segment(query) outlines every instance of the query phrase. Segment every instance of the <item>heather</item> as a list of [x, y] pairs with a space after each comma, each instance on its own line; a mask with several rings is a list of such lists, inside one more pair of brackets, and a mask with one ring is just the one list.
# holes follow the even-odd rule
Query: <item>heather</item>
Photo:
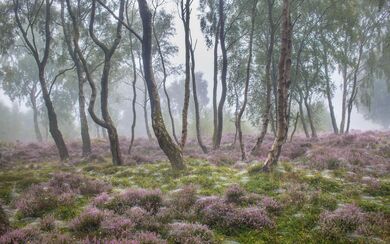
[[[194, 142], [190, 142], [185, 151], [187, 169], [181, 172], [174, 172], [156, 144], [141, 140], [135, 140], [134, 155], [126, 156], [127, 165], [115, 166], [110, 163], [108, 147], [98, 141], [93, 144], [93, 156], [82, 158], [78, 143], [71, 144], [72, 159], [67, 162], [58, 162], [48, 149], [50, 145], [43, 144], [9, 145], [1, 151], [11, 159], [2, 166], [0, 174], [0, 243], [18, 243], [27, 241], [31, 243], [336, 243], [385, 243], [390, 241], [390, 198], [390, 188], [388, 147], [390, 141], [388, 133], [367, 132], [341, 136], [322, 135], [315, 142], [298, 137], [285, 145], [281, 162], [269, 173], [253, 173], [250, 169], [264, 158], [273, 138], [267, 136], [258, 155], [252, 156], [246, 161], [239, 160], [239, 148], [231, 148], [232, 135], [227, 135], [220, 150], [203, 154]], [[255, 138], [246, 136], [248, 151]]]

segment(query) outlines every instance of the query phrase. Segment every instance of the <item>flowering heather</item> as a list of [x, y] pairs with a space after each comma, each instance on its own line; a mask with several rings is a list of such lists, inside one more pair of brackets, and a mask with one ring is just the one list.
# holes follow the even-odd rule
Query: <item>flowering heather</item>
[[26, 190], [26, 191], [22, 193], [16, 201], [15, 206], [22, 215], [26, 217], [37, 217], [41, 216], [45, 212], [55, 208], [58, 206], [58, 200], [56, 195], [51, 188], [46, 187], [45, 185], [40, 184], [38, 185], [33, 185]]
[[213, 203], [212, 203], [200, 211], [200, 217], [203, 223], [204, 223], [210, 226], [215, 226], [223, 228], [228, 228], [232, 227], [235, 223], [237, 212], [237, 211], [232, 204], [229, 204], [222, 201], [218, 201]]
[[102, 211], [96, 208], [90, 207], [92, 208], [88, 208], [77, 217], [71, 221], [69, 226], [71, 230], [76, 232], [88, 234], [98, 230], [100, 227], [100, 225], [104, 218], [106, 214]]
[[190, 244], [201, 244], [214, 243], [214, 236], [212, 231], [208, 229], [208, 227], [204, 225], [197, 224], [179, 223], [174, 223], [170, 225], [170, 230], [168, 236], [169, 236], [169, 240], [173, 242], [173, 243]]
[[251, 229], [255, 229], [259, 230], [265, 228], [273, 227], [274, 223], [263, 209], [252, 207], [250, 208], [240, 209], [236, 214], [234, 217], [234, 225], [238, 227], [242, 227], [244, 226]]
[[144, 244], [167, 244], [167, 241], [162, 239], [161, 238], [157, 233], [151, 232], [137, 232], [133, 237], [134, 241], [135, 239], [137, 243]]
[[242, 187], [237, 184], [236, 184], [229, 186], [225, 193], [225, 198], [228, 203], [241, 204], [243, 200], [243, 198], [246, 194], [246, 192]]
[[36, 229], [28, 228], [20, 228], [22, 229], [9, 230], [11, 231], [5, 233], [4, 235], [0, 236], [0, 244], [6, 244], [25, 243], [33, 243], [37, 241], [39, 237], [39, 233]]
[[43, 217], [40, 222], [39, 224], [40, 230], [45, 231], [51, 231], [55, 229], [55, 219], [52, 215], [48, 215], [44, 217]]
[[277, 202], [277, 201], [270, 197], [266, 196], [261, 200], [261, 206], [266, 210], [269, 212], [271, 212], [275, 213], [280, 211], [282, 207], [281, 208], [281, 204]]
[[123, 213], [127, 209], [135, 206], [139, 206], [152, 213], [156, 213], [161, 206], [163, 201], [161, 191], [159, 190], [132, 189], [131, 189], [129, 189], [116, 196], [112, 200], [107, 203], [107, 207], [113, 210], [118, 213]]
[[108, 193], [104, 192], [98, 195], [93, 199], [91, 203], [93, 207], [94, 206], [99, 208], [103, 208], [105, 204], [109, 202], [112, 198], [111, 197]]
[[325, 236], [334, 237], [342, 233], [352, 232], [356, 230], [360, 225], [364, 224], [365, 220], [365, 214], [361, 210], [361, 209], [356, 206], [352, 204], [342, 206], [334, 211], [327, 211], [323, 212], [320, 216], [319, 225], [321, 231]]
[[101, 227], [100, 227], [104, 235], [119, 238], [124, 237], [129, 234], [129, 232], [133, 230], [134, 226], [134, 223], [128, 218], [121, 216], [109, 216], [104, 218], [104, 220], [100, 223]]
[[172, 193], [171, 205], [175, 208], [180, 211], [188, 211], [195, 203], [197, 199], [197, 191], [196, 187], [192, 185], [187, 185], [189, 186], [185, 186], [181, 189]]

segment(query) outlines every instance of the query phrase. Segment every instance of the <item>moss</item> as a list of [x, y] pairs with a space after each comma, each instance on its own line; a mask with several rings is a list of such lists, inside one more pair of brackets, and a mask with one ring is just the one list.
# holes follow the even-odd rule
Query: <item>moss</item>
[[54, 216], [59, 219], [64, 220], [69, 220], [75, 217], [80, 214], [85, 205], [88, 203], [88, 200], [89, 199], [80, 197], [81, 198], [77, 198], [75, 202], [73, 204], [69, 205], [61, 205], [56, 208], [53, 212]]
[[374, 188], [374, 190], [372, 187], [368, 188], [365, 189], [365, 192], [373, 196], [384, 196], [382, 197], [388, 196], [386, 197], [390, 196], [390, 183], [388, 180], [387, 182], [381, 181], [380, 186], [378, 188]]
[[305, 175], [304, 180], [309, 183], [309, 185], [315, 189], [319, 190], [319, 189], [326, 192], [338, 192], [342, 190], [341, 184], [334, 180], [327, 178], [320, 176], [322, 175], [317, 174], [313, 176], [306, 176]]
[[374, 201], [365, 200], [361, 200], [357, 202], [357, 205], [365, 211], [370, 212], [382, 212], [386, 214], [390, 214], [390, 207], [386, 206], [385, 206]]
[[262, 194], [275, 195], [274, 191], [278, 189], [279, 189], [281, 183], [280, 182], [279, 178], [273, 173], [261, 173], [254, 175], [250, 176], [250, 177], [249, 181], [245, 184], [245, 187], [249, 192], [253, 192]]
[[12, 201], [12, 193], [13, 185], [11, 184], [0, 184], [0, 199], [3, 203], [8, 204]]

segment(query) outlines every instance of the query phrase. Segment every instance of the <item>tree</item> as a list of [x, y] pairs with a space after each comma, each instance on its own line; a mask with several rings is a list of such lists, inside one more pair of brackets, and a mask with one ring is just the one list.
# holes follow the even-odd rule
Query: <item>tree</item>
[[[52, 21], [51, 17], [53, 1], [45, 0], [45, 8], [42, 12], [39, 1], [34, 1], [33, 6], [35, 11], [32, 13], [28, 13], [21, 17], [20, 14], [25, 6], [25, 2], [21, 5], [18, 0], [14, 0], [14, 13], [16, 22], [19, 30], [25, 43], [27, 48], [34, 58], [38, 69], [39, 82], [41, 87], [42, 94], [47, 111], [49, 123], [49, 130], [55, 142], [61, 160], [65, 160], [69, 158], [69, 156], [67, 148], [61, 132], [58, 127], [57, 116], [53, 104], [51, 100], [46, 78], [45, 69], [49, 59], [52, 38], [51, 27]], [[44, 35], [42, 38], [44, 42], [43, 54], [40, 53], [40, 49], [37, 45], [35, 39], [36, 32], [38, 32], [37, 24], [35, 20], [44, 11]], [[27, 27], [25, 27], [25, 22], [27, 23]], [[54, 83], [55, 79], [51, 82]]]
[[292, 27], [290, 13], [290, 4], [289, 0], [284, 0], [283, 3], [282, 22], [281, 45], [281, 52], [278, 67], [279, 74], [278, 79], [278, 87], [277, 91], [278, 93], [277, 116], [277, 135], [271, 148], [269, 152], [266, 160], [262, 168], [263, 171], [269, 171], [272, 165], [277, 163], [280, 155], [281, 149], [285, 141], [287, 134], [288, 101], [289, 97], [289, 91], [291, 71], [291, 62], [292, 40]]
[[160, 100], [153, 71], [152, 62], [152, 42], [153, 38], [152, 31], [153, 27], [152, 22], [152, 14], [149, 8], [146, 0], [138, 0], [139, 10], [142, 21], [143, 30], [142, 45], [142, 54], [144, 74], [147, 86], [151, 106], [152, 126], [160, 147], [168, 157], [174, 170], [181, 170], [185, 169], [182, 152], [180, 148], [176, 146], [166, 129], [163, 119], [160, 104]]

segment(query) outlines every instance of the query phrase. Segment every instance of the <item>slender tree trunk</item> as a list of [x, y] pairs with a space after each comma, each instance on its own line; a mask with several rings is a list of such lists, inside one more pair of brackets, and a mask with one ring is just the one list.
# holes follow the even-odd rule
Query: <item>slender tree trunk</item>
[[334, 109], [332, 101], [332, 93], [330, 83], [329, 73], [328, 66], [328, 56], [327, 49], [325, 46], [324, 51], [324, 57], [323, 55], [324, 60], [325, 74], [326, 90], [326, 94], [328, 102], [328, 106], [329, 108], [332, 125], [334, 133], [337, 134], [339, 133], [338, 127], [334, 111]]
[[253, 38], [255, 25], [256, 11], [257, 0], [253, 1], [251, 20], [251, 28], [249, 44], [249, 52], [248, 61], [246, 69], [246, 76], [244, 92], [244, 100], [241, 108], [238, 114], [237, 119], [237, 125], [239, 138], [241, 153], [241, 158], [242, 160], [246, 160], [245, 144], [244, 145], [243, 139], [243, 135], [241, 125], [242, 116], [243, 116], [247, 103], [248, 92], [250, 79], [250, 72], [252, 60], [252, 55], [253, 55], [252, 51], [253, 47]]
[[[48, 91], [46, 82], [45, 73], [45, 69], [49, 58], [50, 52], [50, 47], [52, 38], [51, 33], [51, 6], [53, 2], [49, 0], [45, 0], [45, 9], [44, 34], [45, 32], [43, 55], [41, 59], [40, 58], [39, 51], [35, 45], [35, 41], [30, 41], [28, 33], [28, 30], [24, 29], [23, 25], [19, 17], [19, 2], [14, 0], [14, 9], [15, 19], [18, 27], [22, 34], [23, 39], [31, 52], [36, 62], [38, 70], [39, 76], [39, 81], [41, 88], [42, 94], [46, 107], [48, 115], [49, 125], [49, 130], [55, 142], [61, 160], [67, 160], [69, 156], [67, 148], [61, 132], [58, 127], [57, 116]], [[29, 28], [34, 29], [35, 27], [33, 22]]]
[[221, 143], [222, 136], [223, 130], [223, 116], [224, 104], [226, 99], [227, 89], [227, 68], [228, 64], [227, 55], [227, 51], [225, 41], [225, 21], [224, 0], [219, 0], [219, 8], [220, 28], [219, 35], [221, 51], [222, 53], [222, 66], [221, 77], [222, 89], [220, 101], [218, 107], [218, 123], [215, 143], [214, 146], [215, 149], [219, 148]]
[[196, 132], [198, 144], [204, 153], [208, 153], [207, 147], [204, 144], [202, 138], [201, 130], [200, 125], [200, 112], [198, 100], [197, 91], [196, 81], [195, 66], [195, 60], [194, 49], [191, 43], [190, 47], [191, 61], [191, 70], [192, 82], [193, 88], [192, 86], [195, 111], [195, 112]]
[[218, 78], [218, 55], [219, 35], [219, 31], [220, 27], [218, 21], [217, 27], [216, 34], [215, 32], [214, 49], [214, 64], [213, 69], [214, 67], [213, 86], [213, 127], [214, 125], [212, 140], [215, 148], [217, 135], [218, 127], [218, 115], [217, 98]]
[[96, 135], [99, 140], [101, 137], [100, 132], [100, 128], [101, 128], [98, 124], [94, 125], [96, 126]]
[[298, 100], [299, 110], [300, 118], [302, 126], [303, 129], [305, 134], [306, 138], [310, 138], [310, 134], [309, 134], [305, 119], [304, 115], [303, 104], [303, 100], [302, 95], [300, 92], [299, 102]]
[[[137, 93], [136, 88], [137, 78], [136, 65], [133, 47], [133, 43], [131, 35], [130, 36], [130, 48], [133, 73], [132, 92], [133, 92], [132, 107], [132, 115], [131, 135], [130, 144], [128, 150], [128, 154], [131, 154], [131, 151], [134, 143], [135, 133], [136, 121], [137, 117], [136, 110], [136, 105]], [[146, 93], [146, 88], [145, 91]]]
[[144, 100], [143, 107], [144, 113], [144, 117], [145, 127], [147, 135], [149, 141], [151, 141], [153, 140], [151, 132], [149, 126], [149, 117], [147, 108], [148, 96], [147, 85], [145, 80], [144, 85], [145, 85]]
[[138, 0], [139, 10], [141, 16], [143, 29], [142, 46], [142, 53], [144, 73], [151, 105], [152, 126], [160, 147], [164, 152], [168, 158], [174, 170], [179, 170], [186, 169], [183, 160], [182, 152], [180, 148], [176, 146], [166, 129], [162, 116], [159, 95], [153, 72], [152, 63], [152, 15], [146, 0]]
[[279, 63], [278, 92], [278, 103], [277, 118], [278, 122], [277, 127], [277, 136], [275, 139], [271, 149], [268, 154], [267, 159], [263, 166], [263, 171], [269, 171], [272, 164], [276, 164], [279, 158], [282, 146], [285, 142], [287, 122], [287, 110], [289, 94], [289, 88], [291, 81], [291, 60], [292, 38], [292, 28], [289, 9], [290, 9], [289, 0], [283, 0], [282, 26], [281, 53]]
[[30, 99], [32, 106], [33, 113], [34, 131], [38, 142], [42, 142], [42, 135], [40, 131], [38, 119], [38, 114], [39, 116], [37, 104], [36, 98], [37, 100], [36, 93], [36, 88], [35, 84], [30, 93]]
[[296, 131], [299, 118], [299, 114], [301, 113], [297, 112], [296, 119], [295, 117], [294, 127], [292, 132], [290, 136], [290, 142], [292, 142], [293, 138], [294, 135]]
[[[75, 48], [73, 47], [69, 31], [68, 32], [68, 27], [65, 21], [64, 11], [65, 11], [64, 1], [62, 0], [61, 3], [61, 18], [62, 26], [64, 37], [68, 52], [74, 63], [75, 64], [78, 81], [78, 100], [79, 110], [80, 128], [82, 143], [82, 154], [84, 157], [89, 155], [91, 152], [91, 142], [89, 132], [87, 117], [85, 111], [85, 105], [84, 88], [85, 78], [83, 77], [82, 64], [77, 56]], [[80, 16], [77, 17], [80, 18]]]
[[343, 75], [343, 86], [342, 93], [343, 91], [342, 98], [342, 116], [340, 126], [340, 133], [343, 134], [344, 134], [345, 130], [345, 126], [346, 114], [347, 104], [348, 82], [347, 73], [347, 69], [346, 65], [344, 65], [342, 73]]
[[308, 117], [310, 127], [311, 131], [311, 137], [313, 138], [317, 138], [317, 133], [315, 128], [312, 114], [311, 105], [308, 101], [308, 99], [309, 98], [305, 97], [304, 102], [306, 109]]
[[184, 101], [182, 115], [182, 133], [180, 145], [182, 149], [184, 148], [186, 143], [188, 131], [188, 113], [190, 94], [190, 81], [191, 77], [190, 62], [190, 24], [190, 4], [191, 0], [185, 0], [185, 5], [183, 0], [181, 0], [181, 16], [184, 27], [185, 39], [185, 80]]
[[266, 101], [265, 110], [263, 116], [261, 131], [259, 137], [258, 137], [255, 145], [252, 149], [251, 154], [254, 155], [258, 154], [267, 131], [270, 119], [271, 105], [272, 82], [271, 77], [271, 65], [274, 46], [275, 39], [275, 35], [273, 19], [273, 15], [272, 14], [273, 10], [273, 6], [274, 0], [267, 0], [268, 10], [268, 14], [269, 34], [270, 38], [269, 39], [269, 44], [267, 52], [267, 60], [265, 73], [266, 89]]

